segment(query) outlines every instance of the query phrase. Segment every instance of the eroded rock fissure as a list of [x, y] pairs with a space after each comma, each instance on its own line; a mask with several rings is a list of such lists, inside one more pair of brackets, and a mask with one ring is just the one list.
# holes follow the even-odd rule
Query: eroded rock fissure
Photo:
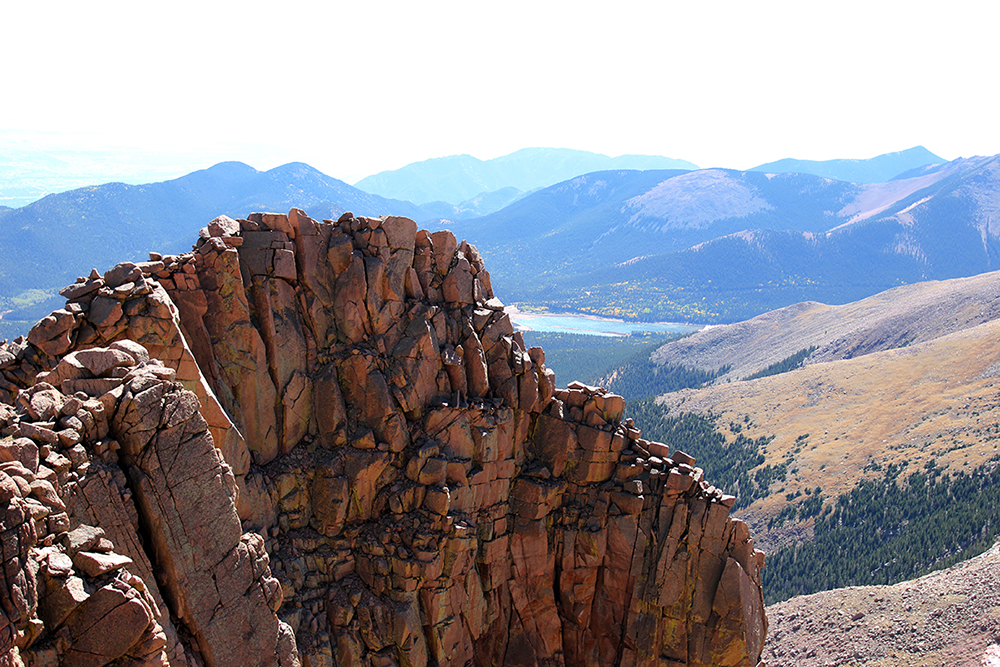
[[[383, 664], [634, 665], [668, 661], [689, 665], [756, 665], [766, 625], [758, 580], [763, 561], [743, 523], [728, 516], [735, 499], [708, 485], [693, 458], [646, 439], [623, 414], [622, 398], [578, 383], [559, 390], [539, 348], [528, 349], [493, 294], [488, 272], [476, 249], [447, 232], [422, 232], [407, 218], [358, 218], [316, 222], [295, 208], [288, 214], [254, 214], [239, 222], [222, 216], [205, 227], [193, 252], [121, 265], [62, 290], [68, 304], [0, 352], [0, 389], [11, 402], [43, 385], [70, 409], [85, 398], [107, 407], [115, 428], [85, 439], [94, 466], [70, 468], [97, 503], [99, 487], [112, 492], [112, 514], [135, 516], [112, 532], [126, 547], [140, 530], [147, 545], [132, 549], [166, 636], [159, 651], [148, 643], [143, 664]], [[64, 625], [41, 601], [14, 618], [12, 634], [35, 663], [62, 659], [77, 641], [50, 643]], [[9, 432], [42, 433], [17, 415], [4, 422]], [[80, 354], [118, 359], [109, 367], [84, 368]], [[73, 525], [53, 522], [52, 544]], [[30, 637], [31, 619], [38, 613], [49, 619]], [[115, 347], [138, 344], [125, 359]], [[47, 437], [64, 438], [62, 422]]]
[[177, 602], [173, 596], [173, 592], [166, 584], [162, 566], [158, 561], [153, 539], [153, 532], [148, 513], [144, 511], [141, 503], [137, 501], [138, 495], [137, 487], [142, 486], [134, 481], [134, 476], [144, 474], [133, 465], [120, 457], [110, 465], [114, 465], [121, 472], [131, 494], [128, 500], [134, 506], [136, 519], [135, 529], [138, 539], [138, 543], [150, 564], [151, 571], [162, 594], [167, 607], [164, 611], [168, 612], [176, 627], [179, 621], [181, 625], [177, 630], [185, 629], [189, 633], [193, 634], [191, 629], [186, 627], [179, 615]]

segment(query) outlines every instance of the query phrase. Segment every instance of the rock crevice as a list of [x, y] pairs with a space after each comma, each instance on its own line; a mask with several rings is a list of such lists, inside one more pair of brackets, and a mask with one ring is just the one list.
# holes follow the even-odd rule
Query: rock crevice
[[[31, 444], [51, 457], [78, 446], [88, 461], [65, 468], [75, 475], [62, 520], [26, 521], [25, 498], [47, 496], [26, 477], [11, 477], [6, 530], [22, 536], [20, 551], [3, 554], [22, 606], [4, 606], [10, 659], [48, 665], [88, 650], [46, 596], [31, 598], [32, 561], [43, 551], [59, 562], [62, 536], [89, 525], [106, 530], [106, 554], [120, 554], [136, 595], [121, 591], [128, 613], [149, 612], [148, 628], [164, 638], [159, 653], [134, 664], [665, 665], [757, 665], [766, 628], [760, 589], [762, 558], [743, 523], [728, 516], [735, 499], [708, 484], [693, 458], [646, 439], [624, 414], [623, 398], [577, 382], [559, 390], [540, 348], [528, 349], [492, 291], [488, 272], [476, 249], [447, 232], [428, 233], [406, 218], [355, 218], [316, 222], [295, 208], [289, 214], [257, 213], [244, 220], [217, 218], [202, 230], [193, 252], [120, 265], [63, 289], [68, 304], [0, 351], [0, 397], [10, 404], [0, 454], [31, 459]], [[42, 394], [65, 415], [54, 422], [44, 411]], [[79, 586], [67, 583], [52, 588], [73, 599]], [[123, 657], [103, 655], [78, 664], [107, 664]]]

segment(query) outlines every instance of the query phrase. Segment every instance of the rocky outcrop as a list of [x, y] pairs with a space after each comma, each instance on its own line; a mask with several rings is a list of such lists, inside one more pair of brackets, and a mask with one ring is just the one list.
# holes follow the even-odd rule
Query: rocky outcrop
[[43, 380], [17, 395], [16, 406], [2, 415], [5, 438], [0, 443], [0, 481], [7, 510], [0, 521], [4, 543], [5, 591], [3, 649], [36, 665], [153, 665], [297, 664], [291, 630], [274, 613], [281, 603], [281, 585], [271, 576], [262, 538], [254, 533], [243, 534], [235, 506], [235, 479], [214, 445], [196, 396], [173, 381], [176, 372], [149, 358], [144, 348], [129, 341], [72, 353], [61, 361], [80, 364], [75, 379], [62, 382], [78, 390], [69, 396]]
[[[0, 389], [10, 404], [2, 450], [15, 460], [33, 444], [41, 454], [37, 469], [12, 478], [4, 528], [8, 599], [24, 601], [4, 606], [8, 662], [71, 663], [79, 653], [96, 665], [132, 660], [134, 664], [475, 665], [757, 665], [766, 629], [759, 578], [763, 560], [743, 523], [728, 516], [735, 499], [710, 486], [691, 457], [645, 439], [623, 414], [622, 398], [578, 383], [559, 390], [539, 348], [527, 349], [496, 298], [478, 251], [447, 232], [428, 233], [406, 218], [343, 218], [319, 223], [295, 208], [288, 214], [255, 214], [246, 220], [216, 219], [203, 229], [193, 253], [119, 265], [62, 290], [68, 304], [0, 351]], [[125, 613], [149, 612], [144, 632], [163, 638], [154, 658], [146, 633], [94, 654], [89, 630], [50, 610], [50, 595], [36, 592], [56, 576], [52, 589], [84, 606], [113, 581]], [[83, 550], [122, 564], [91, 583], [70, 551], [69, 534], [105, 532]], [[47, 493], [66, 519], [37, 521], [27, 505]], [[28, 480], [58, 477], [68, 475], [52, 493]], [[62, 579], [39, 566], [43, 555]]]

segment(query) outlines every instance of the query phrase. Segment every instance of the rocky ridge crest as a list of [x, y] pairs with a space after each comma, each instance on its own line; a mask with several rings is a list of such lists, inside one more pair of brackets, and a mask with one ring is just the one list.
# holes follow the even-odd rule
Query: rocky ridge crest
[[0, 427], [0, 514], [5, 572], [0, 623], [0, 665], [356, 665], [757, 665], [766, 629], [760, 585], [762, 560], [744, 523], [728, 516], [735, 499], [710, 486], [691, 457], [648, 440], [622, 414], [622, 398], [578, 383], [559, 390], [539, 348], [528, 349], [510, 324], [476, 249], [444, 231], [430, 234], [406, 218], [343, 217], [320, 223], [294, 208], [289, 214], [253, 214], [245, 221], [219, 217], [202, 230], [194, 252], [122, 264], [63, 289], [67, 304], [38, 323], [26, 338], [0, 346]]

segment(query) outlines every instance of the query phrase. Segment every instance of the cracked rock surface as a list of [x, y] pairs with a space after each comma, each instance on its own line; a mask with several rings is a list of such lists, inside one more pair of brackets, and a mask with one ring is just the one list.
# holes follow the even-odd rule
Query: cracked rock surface
[[0, 513], [5, 574], [0, 621], [1, 664], [74, 665], [758, 665], [767, 626], [759, 583], [763, 560], [744, 523], [728, 516], [735, 499], [712, 486], [691, 456], [646, 439], [623, 414], [622, 397], [578, 383], [559, 389], [540, 348], [527, 348], [493, 293], [488, 272], [476, 249], [445, 231], [427, 233], [405, 217], [355, 218], [316, 222], [294, 208], [288, 214], [260, 213], [239, 221], [220, 216], [203, 228], [193, 252], [96, 271], [61, 291], [67, 305], [36, 325], [27, 338], [0, 345]]

